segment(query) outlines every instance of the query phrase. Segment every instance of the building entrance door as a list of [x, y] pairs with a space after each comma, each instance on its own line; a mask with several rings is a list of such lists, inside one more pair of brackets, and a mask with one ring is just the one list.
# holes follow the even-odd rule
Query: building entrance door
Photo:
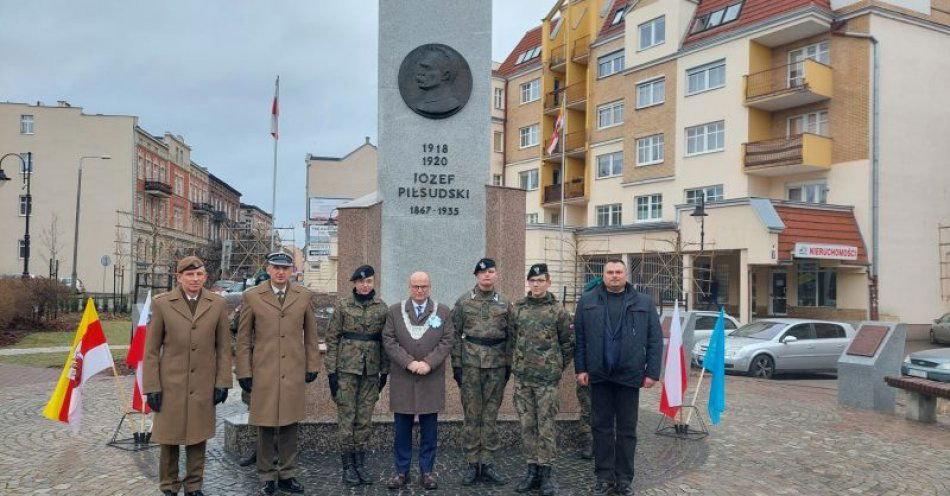
[[784, 270], [773, 270], [771, 274], [770, 307], [770, 315], [787, 315], [787, 272]]

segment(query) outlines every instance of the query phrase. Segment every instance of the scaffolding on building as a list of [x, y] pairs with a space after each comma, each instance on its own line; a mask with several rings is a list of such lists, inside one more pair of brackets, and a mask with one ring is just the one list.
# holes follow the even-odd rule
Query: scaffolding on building
[[719, 297], [719, 283], [716, 265], [716, 251], [713, 243], [707, 247], [693, 242], [684, 242], [678, 232], [673, 238], [644, 238], [641, 253], [630, 260], [631, 281], [637, 290], [650, 294], [662, 311], [663, 307], [672, 306], [677, 300], [684, 309], [688, 307], [688, 299], [693, 297], [693, 303], [699, 305], [705, 304], [707, 309], [715, 306]]
[[941, 291], [943, 301], [950, 301], [950, 225], [938, 224], [939, 272]]

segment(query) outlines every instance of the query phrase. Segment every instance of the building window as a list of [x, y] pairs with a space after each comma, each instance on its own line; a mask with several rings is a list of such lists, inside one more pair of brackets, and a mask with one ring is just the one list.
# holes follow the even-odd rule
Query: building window
[[494, 93], [493, 98], [494, 104], [494, 108], [500, 110], [504, 110], [504, 92], [503, 88], [494, 88]]
[[502, 175], [500, 174], [493, 174], [492, 180], [492, 184], [495, 186], [501, 186], [502, 184]]
[[598, 129], [602, 129], [619, 125], [623, 123], [624, 103], [623, 101], [617, 101], [602, 105], [597, 108], [597, 119]]
[[521, 53], [516, 61], [516, 65], [524, 63], [535, 58], [539, 56], [541, 51], [541, 46], [536, 46]]
[[617, 226], [621, 225], [621, 216], [622, 204], [614, 204], [598, 206], [596, 208], [596, 219], [598, 227], [602, 227]]
[[643, 50], [660, 44], [665, 41], [665, 16], [661, 16], [638, 26], [639, 38], [639, 44], [638, 49]]
[[495, 131], [493, 134], [493, 148], [494, 152], [499, 153], [503, 153], [503, 133], [499, 131]]
[[20, 115], [20, 134], [34, 134], [34, 115]]
[[551, 212], [549, 216], [549, 223], [552, 224], [560, 224], [560, 213], [558, 212]]
[[829, 43], [826, 41], [821, 42], [806, 46], [789, 52], [789, 63], [793, 64], [807, 59], [811, 59], [826, 65], [830, 63], [830, 56]]
[[174, 207], [174, 228], [178, 230], [182, 230], [184, 221], [183, 215], [183, 211], [181, 207]]
[[32, 201], [30, 196], [24, 195], [19, 195], [19, 216], [25, 216], [32, 213], [31, 205]]
[[21, 174], [32, 174], [35, 167], [35, 164], [32, 155], [27, 153], [20, 153], [19, 155], [21, 159], [20, 164]]
[[539, 145], [539, 124], [532, 124], [532, 125], [520, 128], [519, 130], [520, 138], [520, 148], [525, 148]]
[[659, 220], [662, 216], [662, 194], [652, 194], [654, 195], [639, 196], [635, 198], [637, 217], [637, 222], [645, 222]]
[[621, 50], [602, 56], [598, 58], [598, 78], [606, 77], [621, 71], [624, 67], [624, 54], [622, 50]]
[[715, 186], [710, 186], [685, 190], [685, 199], [687, 204], [698, 204], [700, 197], [704, 197], [706, 203], [721, 201], [724, 200], [723, 185], [713, 185]]
[[665, 78], [661, 78], [638, 84], [637, 87], [637, 108], [643, 108], [664, 103], [665, 99]]
[[519, 173], [519, 182], [521, 189], [529, 190], [534, 190], [538, 189], [539, 185], [539, 173], [538, 169], [531, 169], [533, 170], [524, 171]]
[[743, 2], [740, 2], [732, 4], [702, 15], [697, 18], [691, 29], [691, 33], [693, 34], [717, 27], [736, 20], [740, 14]]
[[531, 214], [526, 214], [526, 224], [536, 224], [540, 223], [538, 221], [539, 217], [538, 213], [529, 213]]
[[521, 93], [521, 104], [532, 102], [540, 98], [540, 78], [538, 78], [520, 85]]
[[26, 245], [25, 240], [19, 238], [18, 243], [18, 259], [22, 259], [26, 258]]
[[816, 181], [818, 182], [791, 184], [787, 185], [787, 197], [789, 201], [809, 203], [823, 204], [827, 202], [827, 186], [825, 181]]
[[724, 121], [715, 122], [686, 128], [687, 148], [686, 156], [720, 151], [724, 150]]
[[623, 164], [623, 152], [615, 152], [597, 156], [597, 177], [598, 179], [618, 176], [622, 174]]
[[637, 156], [637, 166], [658, 164], [664, 161], [664, 134], [658, 134], [636, 140]]
[[836, 307], [836, 269], [827, 267], [823, 268], [816, 262], [799, 262], [797, 276], [798, 294], [798, 306], [809, 307]]
[[624, 19], [624, 15], [626, 11], [626, 8], [622, 7], [616, 11], [614, 17], [613, 17], [611, 22], [611, 26], [614, 26], [618, 24]]
[[725, 60], [721, 60], [687, 70], [687, 96], [702, 92], [724, 87], [725, 85]]
[[805, 133], [809, 133], [824, 136], [828, 136], [828, 111], [821, 111], [793, 116], [788, 118], [787, 133], [789, 137]]

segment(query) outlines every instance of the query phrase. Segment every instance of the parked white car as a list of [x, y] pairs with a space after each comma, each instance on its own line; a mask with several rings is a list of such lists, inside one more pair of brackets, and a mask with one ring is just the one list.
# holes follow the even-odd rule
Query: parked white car
[[[855, 330], [850, 324], [832, 321], [779, 318], [771, 318], [758, 321], [739, 328], [725, 338], [725, 371], [733, 371], [767, 379], [779, 372], [837, 372], [838, 359], [855, 335]], [[693, 348], [693, 362], [699, 366], [707, 350], [708, 343], [708, 339], [697, 342]]]

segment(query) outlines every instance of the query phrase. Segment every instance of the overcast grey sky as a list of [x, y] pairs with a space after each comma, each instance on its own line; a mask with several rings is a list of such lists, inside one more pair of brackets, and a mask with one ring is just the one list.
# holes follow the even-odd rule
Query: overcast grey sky
[[[339, 157], [362, 143], [365, 135], [376, 141], [377, 0], [292, 0], [280, 1], [170, 0], [160, 1], [118, 0], [81, 1], [65, 0], [0, 1], [0, 101], [53, 103], [63, 99], [89, 113], [137, 115], [141, 126], [153, 134], [180, 133], [193, 148], [192, 158], [243, 193], [242, 200], [270, 211], [272, 154], [269, 114], [275, 75], [281, 75], [281, 105], [277, 224], [300, 226], [305, 215], [304, 160], [307, 153]], [[556, 0], [493, 0], [493, 58], [501, 62], [525, 32], [538, 24]], [[303, 229], [297, 229], [297, 244], [302, 243]]]

